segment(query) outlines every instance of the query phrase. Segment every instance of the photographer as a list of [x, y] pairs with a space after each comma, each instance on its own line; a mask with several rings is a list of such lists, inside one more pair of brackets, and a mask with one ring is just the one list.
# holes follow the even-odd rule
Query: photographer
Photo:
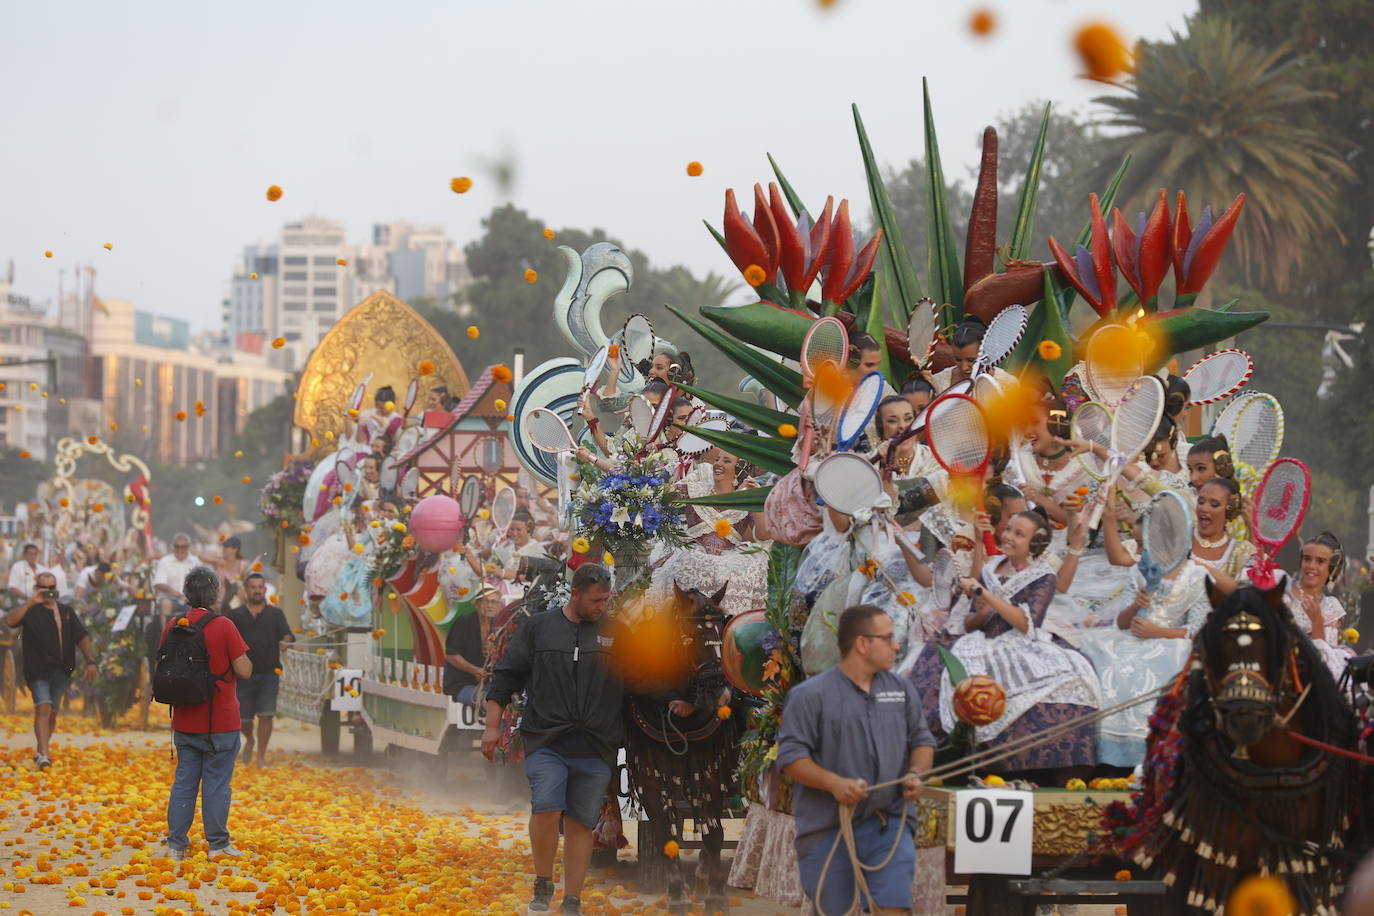
[[85, 676], [92, 681], [97, 673], [91, 639], [72, 606], [58, 603], [58, 584], [53, 572], [43, 570], [35, 576], [36, 592], [20, 607], [6, 616], [6, 623], [12, 627], [22, 627], [24, 677], [34, 700], [35, 765], [41, 769], [50, 767], [49, 746], [56, 724], [58, 710], [76, 665], [76, 649], [80, 648], [85, 663]]

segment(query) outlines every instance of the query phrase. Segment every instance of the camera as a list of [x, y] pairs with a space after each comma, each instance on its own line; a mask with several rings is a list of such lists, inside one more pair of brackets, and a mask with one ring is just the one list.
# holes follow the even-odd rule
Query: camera
[[48, 588], [40, 591], [44, 598], [55, 600], [59, 597], [59, 591], [55, 588]]

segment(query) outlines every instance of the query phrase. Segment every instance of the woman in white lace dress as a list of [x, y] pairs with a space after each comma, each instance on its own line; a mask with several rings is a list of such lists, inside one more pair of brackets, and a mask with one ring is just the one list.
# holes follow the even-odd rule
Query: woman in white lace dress
[[1343, 551], [1337, 538], [1329, 532], [1323, 532], [1303, 543], [1301, 554], [1301, 565], [1298, 575], [1289, 579], [1285, 595], [1285, 601], [1298, 628], [1309, 635], [1334, 677], [1339, 680], [1355, 650], [1341, 643], [1341, 629], [1346, 616], [1344, 608], [1335, 596], [1326, 593], [1326, 589], [1339, 578], [1343, 565]]
[[[650, 558], [651, 579], [646, 598], [651, 604], [671, 600], [673, 583], [685, 590], [695, 588], [708, 595], [726, 586], [722, 609], [730, 616], [765, 606], [767, 594], [768, 538], [761, 512], [688, 505], [686, 511], [690, 548], [656, 546]], [[747, 467], [734, 455], [715, 448], [712, 461], [696, 463], [678, 487], [690, 498], [735, 492], [737, 488], [757, 486], [745, 476]]]

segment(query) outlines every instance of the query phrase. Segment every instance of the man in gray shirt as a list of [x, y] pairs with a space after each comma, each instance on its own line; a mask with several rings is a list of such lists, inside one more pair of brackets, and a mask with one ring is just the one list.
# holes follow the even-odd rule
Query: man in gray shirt
[[[852, 805], [856, 849], [861, 863], [882, 862], [896, 847], [886, 867], [863, 873], [878, 913], [909, 913], [915, 860], [914, 817], [908, 817], [905, 831], [897, 832], [903, 810], [918, 795], [922, 775], [932, 767], [935, 742], [922, 716], [920, 697], [910, 682], [889, 671], [896, 659], [896, 637], [891, 617], [874, 605], [857, 605], [842, 612], [837, 635], [841, 658], [839, 665], [802, 682], [789, 692], [778, 737], [777, 763], [799, 786], [794, 802], [796, 845], [803, 888], [821, 913], [837, 916], [863, 907], [850, 858], [842, 843], [830, 862], [823, 888], [819, 887], [821, 872], [838, 836], [840, 805]], [[900, 784], [869, 792], [866, 786], [904, 778]]]

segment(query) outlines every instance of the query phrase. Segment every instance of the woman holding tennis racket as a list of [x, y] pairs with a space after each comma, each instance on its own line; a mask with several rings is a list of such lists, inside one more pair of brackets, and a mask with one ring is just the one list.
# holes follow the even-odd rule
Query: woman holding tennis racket
[[1344, 553], [1338, 539], [1329, 532], [1323, 532], [1302, 544], [1300, 568], [1296, 576], [1290, 577], [1285, 594], [1285, 601], [1298, 628], [1309, 635], [1335, 678], [1339, 680], [1345, 670], [1347, 661], [1354, 656], [1353, 648], [1342, 644], [1341, 629], [1347, 614], [1338, 599], [1327, 590], [1339, 581], [1344, 565]]
[[[987, 329], [987, 325], [975, 318], [969, 317], [956, 327], [951, 335], [950, 342], [955, 364], [937, 372], [926, 376], [937, 396], [959, 382], [972, 379]], [[1004, 370], [994, 367], [992, 372], [996, 380], [1003, 385], [1015, 383], [1015, 377]]]
[[[1000, 544], [1004, 556], [989, 561], [974, 576], [960, 580], [963, 595], [951, 611], [947, 630], [964, 633], [949, 648], [970, 674], [986, 674], [1004, 686], [1008, 707], [999, 720], [976, 729], [976, 742], [991, 748], [1047, 730], [1101, 706], [1098, 678], [1087, 658], [1062, 639], [1043, 630], [1044, 619], [1056, 591], [1056, 575], [1042, 556], [1050, 544], [1050, 527], [1037, 512], [1020, 512], [1011, 517]], [[1013, 756], [999, 763], [1000, 770], [1017, 772], [1057, 770], [1092, 765], [1095, 761], [1093, 725], [1071, 729], [1056, 741]], [[934, 646], [928, 646], [913, 668], [911, 677], [922, 696], [929, 726], [939, 739], [954, 729], [953, 687]]]
[[1252, 543], [1234, 538], [1227, 533], [1227, 526], [1242, 514], [1242, 501], [1239, 485], [1232, 479], [1225, 477], [1215, 477], [1201, 485], [1197, 491], [1196, 506], [1196, 526], [1193, 541], [1192, 558], [1205, 567], [1221, 592], [1228, 594], [1238, 587], [1240, 577], [1255, 555], [1256, 549]]

